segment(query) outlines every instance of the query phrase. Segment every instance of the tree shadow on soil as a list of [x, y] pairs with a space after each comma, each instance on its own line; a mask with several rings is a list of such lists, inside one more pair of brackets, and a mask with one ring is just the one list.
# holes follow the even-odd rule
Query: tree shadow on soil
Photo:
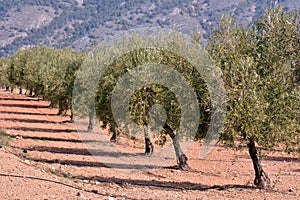
[[9, 101], [39, 101], [43, 99], [34, 98], [30, 97], [22, 98], [18, 98], [4, 97], [0, 97], [0, 100]]
[[5, 104], [1, 103], [0, 106], [3, 107], [8, 107], [23, 108], [50, 108], [50, 106], [48, 105], [30, 104]]
[[32, 119], [28, 119], [12, 118], [0, 118], [0, 120], [11, 121], [15, 122], [28, 123], [36, 123], [51, 124], [57, 124], [61, 122], [57, 122], [48, 120]]
[[63, 154], [82, 155], [104, 156], [107, 157], [132, 157], [146, 155], [143, 153], [135, 153], [117, 152], [113, 152], [105, 151], [97, 149], [93, 149], [77, 148], [70, 148], [56, 147], [36, 146], [31, 147], [33, 148], [28, 149], [28, 150], [44, 152], [56, 153]]
[[22, 131], [37, 132], [41, 132], [58, 133], [69, 133], [76, 132], [77, 134], [77, 130], [75, 129], [57, 129], [45, 128], [29, 127], [11, 127], [8, 129], [13, 130]]
[[20, 136], [24, 139], [40, 140], [43, 141], [52, 141], [63, 142], [80, 143], [96, 143], [99, 141], [95, 140], [88, 140], [72, 139], [59, 138], [53, 137], [43, 137], [35, 136], [19, 135], [11, 135], [9, 136], [13, 138], [20, 137]]
[[[265, 155], [266, 156], [261, 156], [261, 160], [264, 161], [270, 161], [285, 162], [300, 162], [300, 158], [294, 157], [283, 156], [279, 156]], [[237, 157], [240, 158], [244, 158], [248, 159], [250, 157], [247, 155], [241, 155]], [[237, 162], [236, 160], [235, 162]]]
[[46, 116], [59, 116], [56, 114], [46, 114], [42, 113], [26, 112], [10, 111], [0, 111], [0, 114], [9, 114], [24, 115], [31, 115]]
[[71, 160], [51, 159], [46, 159], [34, 158], [26, 157], [27, 160], [30, 160], [35, 162], [39, 162], [51, 164], [70, 165], [80, 167], [102, 167], [106, 168], [125, 169], [135, 169], [133, 170], [140, 169], [159, 169], [163, 167], [155, 165], [134, 164], [126, 164], [114, 163], [110, 163], [87, 161]]
[[205, 191], [214, 189], [219, 190], [224, 190], [236, 188], [239, 189], [256, 189], [256, 187], [251, 186], [234, 184], [222, 185], [215, 185], [211, 186], [199, 184], [200, 183], [182, 182], [170, 181], [148, 180], [127, 179], [112, 177], [108, 177], [94, 176], [90, 177], [80, 176], [72, 176], [72, 178], [74, 178], [82, 180], [91, 180], [100, 182], [105, 183], [114, 183], [123, 186], [125, 185], [142, 186], [152, 187], [160, 189], [169, 190], [192, 190]]
[[273, 161], [284, 162], [300, 162], [300, 158], [293, 157], [279, 156], [266, 156], [261, 159], [263, 160]]

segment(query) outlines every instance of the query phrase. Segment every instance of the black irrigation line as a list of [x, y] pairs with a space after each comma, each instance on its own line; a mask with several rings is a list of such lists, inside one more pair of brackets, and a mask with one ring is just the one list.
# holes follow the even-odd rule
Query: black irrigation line
[[[107, 194], [99, 193], [98, 190], [91, 190], [83, 189], [79, 187], [72, 185], [57, 181], [48, 179], [41, 178], [37, 177], [29, 176], [25, 176], [10, 174], [4, 174], [0, 173], [0, 176], [5, 177], [9, 177], [25, 179], [31, 179], [40, 181], [44, 181], [46, 182], [58, 184], [67, 187], [72, 188], [77, 190], [94, 194], [101, 196], [106, 197], [110, 196], [114, 198], [123, 198], [123, 196], [115, 196]], [[139, 199], [135, 199], [126, 197], [126, 199], [134, 200], [138, 200]]]
[[297, 197], [300, 196], [300, 194], [297, 194], [289, 192], [281, 191], [273, 189], [265, 188], [267, 189], [263, 189], [268, 192], [272, 192], [281, 194], [286, 195], [293, 196]]
[[[80, 190], [84, 190], [80, 188], [72, 185], [57, 181], [48, 179], [41, 178], [37, 177], [29, 176], [25, 176], [10, 174], [4, 174], [0, 173], [0, 176], [5, 177], [10, 177], [19, 178], [30, 179], [42, 181], [53, 183], [61, 185], [75, 189]], [[93, 193], [95, 193], [94, 191]]]
[[[80, 188], [80, 187], [65, 183], [53, 180], [47, 179], [31, 176], [24, 176], [12, 174], [6, 174], [0, 173], [0, 177], [9, 177], [16, 178], [31, 179], [41, 181], [50, 182], [48, 183], [53, 183], [67, 187], [75, 189], [81, 191], [98, 195], [103, 197], [107, 197], [110, 196], [114, 198], [124, 198], [124, 196], [118, 196], [107, 194], [100, 193], [98, 190], [89, 190]], [[12, 154], [16, 156], [21, 159], [22, 158], [26, 159], [26, 156], [20, 155], [21, 154], [16, 154], [13, 152], [7, 149], [5, 150]], [[137, 199], [125, 197], [126, 199], [133, 200], [140, 200], [138, 199]]]

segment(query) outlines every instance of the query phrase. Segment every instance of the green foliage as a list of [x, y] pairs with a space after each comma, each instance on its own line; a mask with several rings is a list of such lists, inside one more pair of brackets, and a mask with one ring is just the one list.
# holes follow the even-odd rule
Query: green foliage
[[[122, 58], [119, 58], [117, 62], [107, 68], [107, 73], [104, 74], [104, 78], [100, 81], [97, 98], [101, 99], [101, 103], [96, 104], [97, 116], [101, 119], [107, 119], [110, 125], [114, 120], [111, 113], [107, 116], [102, 114], [112, 111], [102, 112], [111, 106], [108, 106], [111, 101], [111, 94], [119, 78], [125, 73], [138, 66], [148, 63], [155, 63], [164, 65], [175, 69], [183, 75], [195, 89], [200, 104], [202, 117], [201, 120], [201, 131], [205, 130], [204, 124], [208, 124], [208, 119], [203, 117], [208, 115], [205, 110], [209, 109], [208, 91], [207, 90], [204, 82], [200, 75], [189, 63], [185, 62], [170, 52], [162, 51], [155, 49], [140, 49], [137, 51], [130, 52]], [[178, 129], [180, 118], [180, 114], [179, 104], [174, 94], [169, 89], [156, 84], [152, 84], [141, 88], [133, 94], [129, 105], [131, 114], [135, 122], [140, 125], [146, 125], [150, 123], [148, 113], [151, 107], [155, 104], [159, 104], [163, 106], [167, 113], [167, 119], [166, 123], [175, 131]], [[107, 76], [113, 76], [115, 79], [107, 78]], [[107, 125], [106, 120], [104, 120], [104, 125]]]
[[9, 81], [4, 83], [8, 83], [12, 86], [22, 87], [35, 93], [35, 96], [42, 96], [45, 100], [49, 100], [52, 106], [59, 106], [60, 112], [61, 114], [71, 108], [71, 102], [73, 86], [75, 78], [75, 73], [83, 61], [85, 55], [81, 52], [74, 52], [71, 48], [57, 49], [45, 46], [37, 46], [27, 49], [18, 51], [10, 57], [6, 59], [2, 59], [1, 77], [2, 81]]
[[45, 65], [41, 66], [43, 71], [43, 78], [44, 92], [43, 97], [51, 102], [52, 106], [59, 105], [59, 113], [61, 114], [71, 108], [71, 101], [74, 81], [76, 72], [83, 61], [83, 54], [79, 52], [74, 52], [69, 48], [58, 50], [54, 50], [52, 54], [47, 55], [51, 59]]
[[3, 84], [1, 85], [9, 83], [8, 77], [7, 74], [8, 69], [9, 65], [9, 59], [7, 58], [1, 57], [0, 60], [0, 84]]
[[5, 132], [1, 131], [0, 132], [0, 147], [2, 145], [7, 146], [9, 142], [9, 141], [11, 138], [11, 136]]
[[220, 26], [214, 33], [210, 39], [207, 48], [210, 52], [216, 63], [223, 70], [223, 77], [227, 93], [227, 118], [225, 128], [223, 135], [223, 139], [230, 142], [233, 146], [235, 139], [240, 139], [247, 144], [249, 139], [254, 140], [260, 145], [270, 150], [282, 145], [284, 145], [287, 152], [299, 150], [300, 131], [299, 120], [300, 99], [299, 86], [299, 75], [297, 71], [299, 68], [299, 39], [300, 37], [298, 20], [300, 15], [298, 11], [292, 11], [288, 12], [284, 11], [282, 7], [276, 5], [269, 9], [248, 29], [234, 25], [232, 17], [223, 17], [220, 22]]
[[[152, 84], [144, 85], [134, 91], [128, 91], [127, 85], [135, 84], [136, 79], [133, 75], [140, 66], [152, 64], [165, 66], [166, 71], [173, 69], [183, 76], [185, 79], [194, 90], [199, 104], [199, 129], [197, 139], [201, 138], [205, 136], [209, 121], [211, 103], [206, 85], [200, 73], [195, 69], [193, 65], [183, 58], [182, 56], [170, 51], [170, 49], [176, 49], [179, 51], [188, 51], [188, 45], [194, 44], [188, 44], [187, 39], [172, 32], [170, 33], [162, 33], [158, 35], [154, 43], [153, 38], [144, 36], [134, 35], [127, 37], [121, 41], [116, 42], [112, 47], [100, 46], [90, 55], [89, 62], [83, 64], [77, 75], [77, 81], [75, 84], [75, 89], [81, 95], [74, 95], [75, 109], [79, 111], [76, 115], [80, 115], [84, 117], [88, 116], [95, 103], [96, 115], [104, 127], [109, 127], [112, 131], [122, 125], [116, 122], [112, 109], [112, 97], [113, 93], [122, 76], [129, 73], [129, 77], [125, 79], [126, 85], [121, 89], [122, 93], [132, 92], [128, 104], [125, 99], [118, 99], [121, 103], [115, 110], [126, 110], [122, 106], [128, 107], [132, 120], [141, 127], [153, 123], [153, 119], [148, 115], [153, 105], [160, 104], [166, 112], [166, 123], [174, 132], [178, 131], [180, 121], [182, 116], [180, 108], [184, 106], [188, 107], [192, 105], [180, 105], [172, 89], [159, 84]], [[165, 76], [167, 82], [174, 82], [174, 76]], [[96, 90], [96, 96], [94, 103], [90, 100]], [[147, 77], [150, 73], [144, 72], [143, 77]], [[201, 65], [205, 66], [206, 60], [202, 60]], [[164, 71], [160, 71], [159, 74], [168, 74]], [[159, 48], [165, 45], [168, 49]], [[100, 82], [95, 88], [95, 82]], [[192, 121], [198, 120], [196, 119], [185, 119]], [[182, 96], [187, 95], [183, 92]], [[192, 98], [188, 96], [184, 98]]]

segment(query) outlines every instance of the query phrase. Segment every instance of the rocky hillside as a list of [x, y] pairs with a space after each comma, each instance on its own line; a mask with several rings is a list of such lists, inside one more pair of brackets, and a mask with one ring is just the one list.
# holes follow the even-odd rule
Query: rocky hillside
[[[96, 41], [100, 41], [104, 38], [130, 30], [153, 27], [168, 28], [174, 28], [185, 33], [189, 33], [199, 27], [204, 39], [208, 33], [209, 34], [218, 21], [221, 15], [230, 13], [234, 16], [238, 23], [251, 23], [253, 19], [257, 18], [270, 4], [270, 0], [165, 0], [91, 0], [62, 0], [58, 1], [52, 0], [13, 0], [9, 1], [0, 1], [0, 56], [5, 56], [9, 55], [18, 49], [39, 44], [44, 44], [56, 47], [60, 47], [71, 46], [75, 49], [85, 49], [90, 46]], [[288, 9], [294, 8], [300, 9], [300, 0], [281, 0], [278, 2]]]

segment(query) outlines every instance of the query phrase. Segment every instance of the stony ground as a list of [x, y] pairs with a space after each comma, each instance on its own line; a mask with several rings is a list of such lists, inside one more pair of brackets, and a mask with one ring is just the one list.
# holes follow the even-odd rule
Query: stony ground
[[[234, 151], [218, 144], [203, 160], [193, 153], [197, 147], [196, 143], [188, 150], [190, 171], [180, 171], [173, 167], [174, 161], [167, 160], [167, 167], [143, 170], [125, 170], [119, 165], [109, 166], [90, 153], [77, 132], [74, 123], [68, 123], [69, 116], [56, 116], [57, 109], [50, 109], [48, 102], [0, 90], [0, 128], [10, 135], [10, 138], [0, 135], [0, 199], [99, 199], [230, 199], [300, 199], [300, 158], [279, 151], [263, 156], [262, 162], [272, 181], [270, 189], [262, 190], [256, 189], [252, 184], [254, 176], [251, 161], [246, 150]], [[125, 149], [131, 146], [133, 142], [121, 143], [127, 139], [121, 138], [120, 142], [116, 144]], [[143, 145], [136, 140], [136, 146]]]

